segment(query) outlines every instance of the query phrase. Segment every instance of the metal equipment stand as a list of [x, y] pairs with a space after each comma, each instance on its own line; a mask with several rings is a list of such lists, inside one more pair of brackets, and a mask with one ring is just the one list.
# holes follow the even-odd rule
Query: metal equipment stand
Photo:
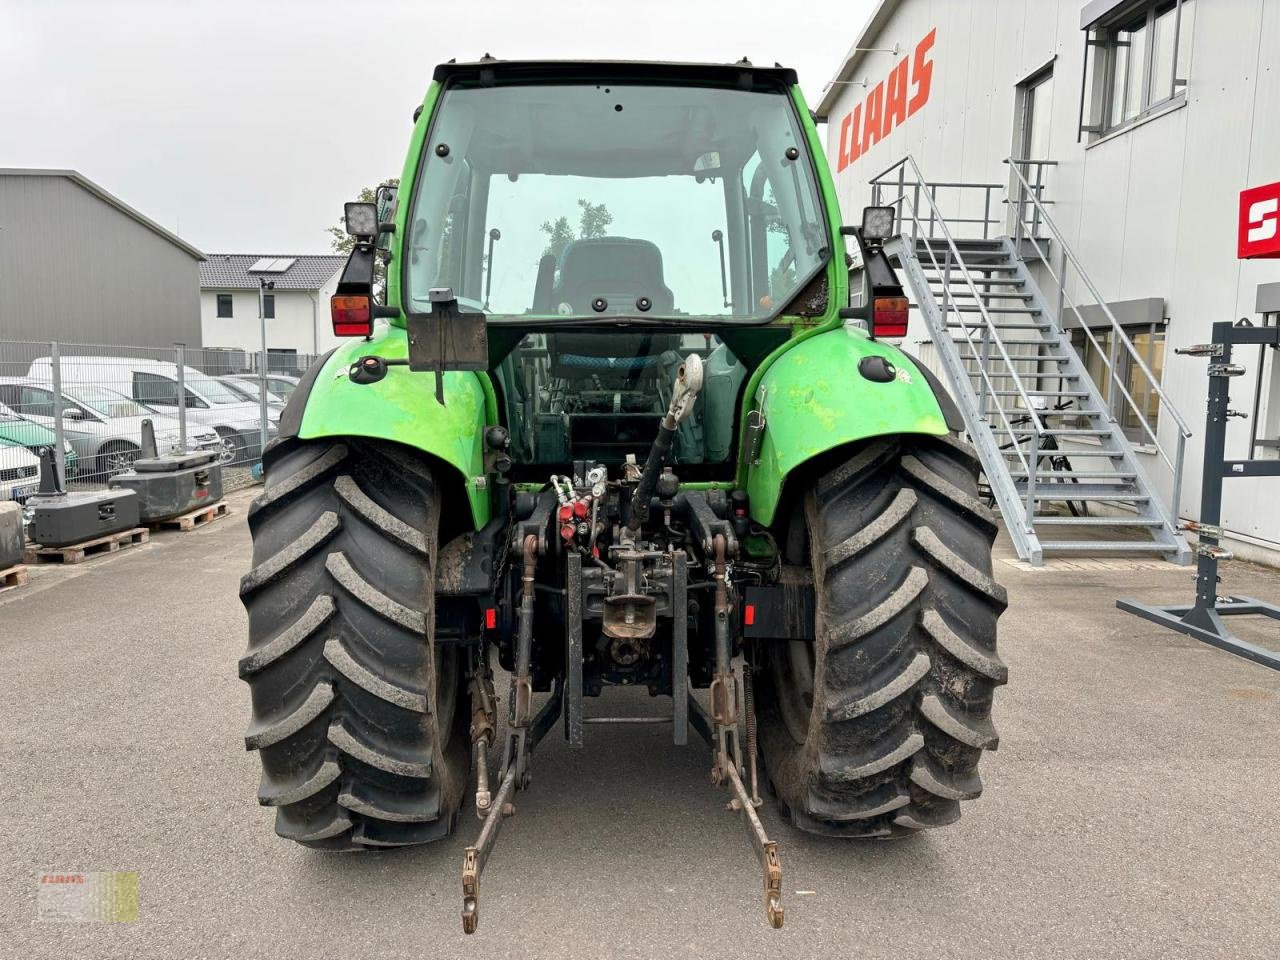
[[1252, 437], [1248, 460], [1225, 459], [1226, 426], [1228, 419], [1248, 415], [1229, 409], [1230, 378], [1244, 374], [1244, 367], [1231, 363], [1234, 345], [1259, 345], [1260, 367], [1263, 347], [1280, 348], [1280, 327], [1270, 326], [1255, 327], [1243, 321], [1238, 326], [1225, 321], [1213, 324], [1213, 342], [1180, 349], [1176, 353], [1211, 358], [1207, 371], [1210, 379], [1206, 425], [1202, 493], [1201, 520], [1181, 525], [1198, 534], [1196, 593], [1194, 605], [1156, 606], [1129, 600], [1117, 600], [1117, 607], [1264, 666], [1280, 671], [1280, 653], [1243, 641], [1229, 631], [1222, 617], [1236, 615], [1260, 615], [1280, 620], [1280, 606], [1252, 598], [1217, 595], [1219, 561], [1232, 559], [1232, 554], [1221, 547], [1222, 479], [1236, 477], [1280, 477], [1280, 460], [1255, 460], [1256, 430]]

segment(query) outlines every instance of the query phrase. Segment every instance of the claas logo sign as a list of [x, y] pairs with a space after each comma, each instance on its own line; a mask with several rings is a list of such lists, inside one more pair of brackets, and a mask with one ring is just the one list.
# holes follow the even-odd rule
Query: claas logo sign
[[933, 65], [931, 53], [936, 37], [936, 27], [917, 44], [912, 55], [899, 61], [886, 78], [877, 84], [864, 100], [841, 120], [837, 172], [842, 171], [855, 162], [872, 147], [926, 104], [930, 96]]
[[1238, 240], [1238, 259], [1264, 258], [1280, 258], [1280, 182], [1241, 191], [1240, 198]]

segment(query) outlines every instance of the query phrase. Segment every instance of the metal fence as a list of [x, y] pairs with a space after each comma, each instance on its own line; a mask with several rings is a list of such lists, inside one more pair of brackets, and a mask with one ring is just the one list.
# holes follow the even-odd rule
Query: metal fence
[[127, 469], [141, 452], [142, 420], [151, 419], [160, 453], [215, 449], [223, 465], [224, 487], [234, 489], [251, 483], [264, 445], [276, 435], [278, 418], [299, 377], [315, 358], [304, 354], [268, 354], [265, 372], [257, 352], [238, 349], [173, 347], [157, 348], [0, 340], [0, 500], [26, 500], [38, 483], [38, 450], [53, 447], [67, 489], [103, 488], [111, 476]]

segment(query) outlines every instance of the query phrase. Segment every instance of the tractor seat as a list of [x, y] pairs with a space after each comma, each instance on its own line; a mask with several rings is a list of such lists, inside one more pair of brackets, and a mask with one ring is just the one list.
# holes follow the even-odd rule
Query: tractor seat
[[674, 308], [673, 292], [665, 285], [661, 252], [652, 241], [620, 237], [603, 237], [572, 241], [562, 252], [559, 267], [559, 281], [551, 292], [554, 305], [569, 304], [574, 313], [591, 314], [593, 300], [602, 297], [610, 303], [605, 313], [631, 313], [636, 311], [636, 301], [643, 296], [652, 301], [651, 312], [669, 315]]

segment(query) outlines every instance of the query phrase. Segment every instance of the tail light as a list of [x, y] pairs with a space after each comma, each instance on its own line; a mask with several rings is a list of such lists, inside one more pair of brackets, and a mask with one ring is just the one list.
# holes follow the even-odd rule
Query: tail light
[[336, 295], [331, 298], [331, 318], [334, 335], [340, 337], [366, 337], [372, 334], [372, 307], [371, 298], [367, 296], [348, 296]]
[[905, 337], [907, 332], [909, 301], [904, 297], [877, 297], [873, 303], [873, 315], [872, 332], [875, 337]]

